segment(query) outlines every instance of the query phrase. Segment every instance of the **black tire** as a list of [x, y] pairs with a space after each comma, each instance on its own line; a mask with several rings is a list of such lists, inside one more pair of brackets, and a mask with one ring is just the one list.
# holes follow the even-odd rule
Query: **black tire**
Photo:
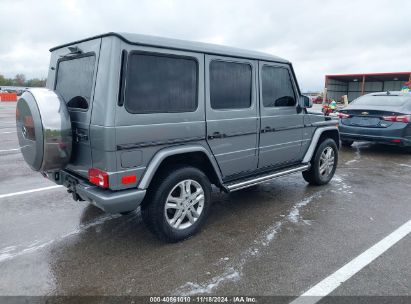
[[[308, 170], [302, 173], [303, 177], [306, 181], [312, 185], [322, 185], [326, 184], [331, 180], [334, 175], [338, 162], [338, 148], [334, 140], [330, 138], [323, 140], [319, 145], [316, 150], [313, 158], [311, 161], [311, 168]], [[326, 174], [321, 174], [320, 169], [321, 157], [324, 151], [329, 148], [333, 149], [334, 156], [334, 163], [332, 168], [330, 172]]]
[[[168, 242], [177, 242], [185, 239], [197, 233], [201, 228], [205, 222], [208, 215], [211, 203], [211, 183], [205, 174], [200, 170], [194, 167], [186, 166], [178, 166], [163, 172], [153, 181], [148, 190], [147, 196], [141, 208], [143, 220], [150, 231], [154, 233], [159, 239]], [[193, 180], [201, 186], [204, 194], [203, 209], [196, 221], [186, 228], [182, 229], [177, 229], [171, 226], [167, 220], [166, 216], [165, 206], [168, 196], [174, 191], [178, 191], [179, 188], [174, 189], [177, 185], [186, 180]]]
[[351, 147], [354, 142], [355, 141], [349, 140], [341, 140], [342, 146], [349, 147]]

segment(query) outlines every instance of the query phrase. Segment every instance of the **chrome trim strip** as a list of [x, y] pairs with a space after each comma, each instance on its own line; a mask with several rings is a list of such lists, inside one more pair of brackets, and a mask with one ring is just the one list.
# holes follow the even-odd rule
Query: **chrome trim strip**
[[[148, 125], [152, 126], [171, 125], [176, 124], [180, 125], [181, 124], [190, 124], [201, 123], [205, 123], [205, 120], [197, 120], [195, 121], [179, 121], [173, 122], [155, 123], [151, 123]], [[104, 126], [106, 128], [133, 128], [143, 126], [147, 126], [147, 124], [135, 124], [131, 125], [121, 125], [112, 127], [108, 127]], [[144, 114], [132, 114], [135, 115], [146, 115]], [[196, 113], [194, 112], [187, 112], [190, 113]], [[163, 113], [156, 113], [159, 114], [165, 114]], [[173, 114], [179, 114], [177, 113], [170, 113]], [[169, 113], [164, 113], [167, 114], [171, 114]]]
[[[260, 146], [260, 149], [268, 148], [273, 147], [283, 146], [288, 144], [299, 143], [300, 143], [304, 140], [296, 140], [298, 141], [283, 142], [285, 143], [276, 144], [272, 145]], [[296, 145], [291, 145], [294, 146]]]
[[282, 131], [297, 129], [301, 129], [304, 128], [304, 125], [294, 125], [296, 126], [287, 127], [277, 128], [272, 128], [270, 127], [266, 128], [262, 128], [260, 129], [260, 133], [266, 133]]
[[175, 144], [191, 142], [196, 141], [204, 140], [206, 138], [202, 137], [190, 137], [192, 138], [187, 138], [175, 139], [159, 141], [147, 142], [138, 143], [130, 144], [117, 145], [117, 150], [124, 150], [147, 147], [160, 145]]
[[207, 119], [206, 122], [216, 122], [223, 121], [236, 120], [253, 119], [257, 119], [260, 117], [254, 116], [250, 117], [248, 116], [246, 117], [229, 118], [215, 119]]
[[300, 166], [285, 170], [274, 173], [249, 180], [235, 184], [228, 185], [227, 187], [230, 191], [230, 192], [239, 190], [248, 187], [262, 183], [282, 176], [290, 174], [307, 170], [311, 166], [308, 164], [302, 164]]
[[249, 149], [245, 149], [233, 151], [224, 153], [216, 154], [215, 153], [215, 157], [217, 157], [231, 154], [243, 152], [257, 150], [257, 148], [247, 148]]
[[257, 131], [251, 131], [249, 132], [238, 132], [226, 133], [222, 133], [218, 135], [214, 135], [212, 134], [207, 136], [207, 139], [210, 140], [217, 139], [221, 139], [240, 136], [254, 135], [258, 134]]

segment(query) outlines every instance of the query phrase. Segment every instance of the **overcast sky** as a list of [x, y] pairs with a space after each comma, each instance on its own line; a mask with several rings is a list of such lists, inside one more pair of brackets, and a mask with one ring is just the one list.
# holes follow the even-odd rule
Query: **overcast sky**
[[383, 1], [375, 0], [353, 1], [344, 0], [336, 1], [329, 0], [319, 1], [256, 1], [248, 0], [226, 1], [164, 0], [130, 1], [114, 0], [110, 1], [40, 0], [0, 0], [0, 74], [11, 78], [18, 73], [24, 73], [27, 78], [38, 77], [46, 77], [49, 61], [49, 48], [67, 42], [110, 31], [130, 32], [221, 44], [243, 48], [264, 51], [292, 61], [301, 87], [304, 91], [322, 89], [325, 74], [341, 73], [384, 72], [411, 71], [411, 1]]

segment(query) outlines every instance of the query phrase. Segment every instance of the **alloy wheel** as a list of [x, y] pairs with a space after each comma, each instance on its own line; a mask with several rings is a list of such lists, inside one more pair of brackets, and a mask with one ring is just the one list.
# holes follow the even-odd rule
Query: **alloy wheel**
[[332, 147], [326, 147], [323, 151], [320, 158], [319, 171], [321, 176], [326, 176], [330, 175], [334, 167], [335, 161], [334, 151]]
[[178, 183], [170, 192], [167, 198], [164, 209], [164, 214], [168, 224], [175, 229], [182, 230], [191, 227], [200, 217], [204, 209], [204, 202], [205, 200], [204, 191], [201, 185], [193, 179], [188, 179]]

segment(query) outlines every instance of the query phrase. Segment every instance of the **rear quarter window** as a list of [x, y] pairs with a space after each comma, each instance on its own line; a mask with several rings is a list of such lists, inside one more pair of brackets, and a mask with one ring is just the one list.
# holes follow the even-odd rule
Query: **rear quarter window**
[[94, 74], [95, 62], [95, 55], [85, 55], [87, 56], [75, 57], [66, 59], [64, 58], [58, 62], [57, 74], [55, 90], [63, 99], [69, 108], [80, 109], [88, 109], [91, 98]]
[[125, 101], [125, 107], [127, 111], [134, 114], [165, 113], [194, 112], [197, 108], [198, 64], [196, 60], [192, 58], [154, 54], [131, 53], [128, 60], [126, 76]]

